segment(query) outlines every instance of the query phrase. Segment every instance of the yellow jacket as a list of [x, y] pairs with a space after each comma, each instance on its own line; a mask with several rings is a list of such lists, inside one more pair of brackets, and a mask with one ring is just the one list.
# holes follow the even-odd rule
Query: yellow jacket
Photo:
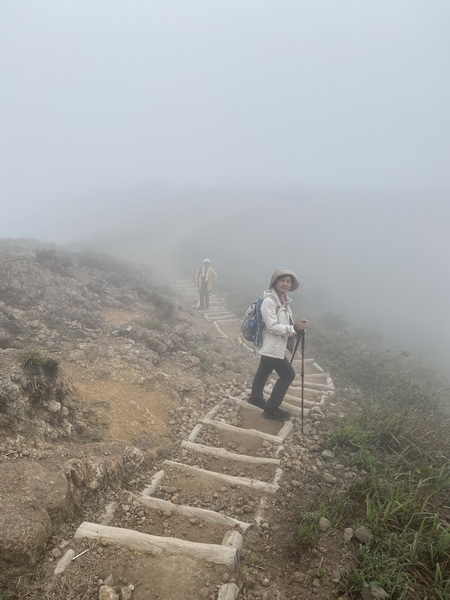
[[[207, 284], [207, 290], [209, 293], [212, 289], [213, 284], [217, 277], [217, 274], [212, 267], [209, 267], [209, 270]], [[202, 272], [203, 266], [201, 266], [197, 271], [195, 275], [194, 279], [196, 286], [200, 289], [202, 278], [201, 274]]]

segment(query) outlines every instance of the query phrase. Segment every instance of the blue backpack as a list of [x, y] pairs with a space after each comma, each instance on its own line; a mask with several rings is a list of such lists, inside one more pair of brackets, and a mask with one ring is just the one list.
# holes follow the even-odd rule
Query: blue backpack
[[265, 325], [261, 313], [261, 305], [263, 301], [263, 298], [259, 298], [253, 302], [247, 310], [241, 324], [241, 334], [244, 339], [252, 342], [255, 347], [262, 347], [262, 331]]

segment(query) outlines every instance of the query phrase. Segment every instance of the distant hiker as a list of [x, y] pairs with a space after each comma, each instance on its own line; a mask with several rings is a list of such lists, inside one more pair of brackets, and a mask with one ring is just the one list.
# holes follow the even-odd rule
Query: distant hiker
[[209, 308], [209, 297], [213, 284], [217, 277], [217, 274], [212, 267], [209, 259], [205, 258], [201, 267], [197, 271], [194, 278], [196, 286], [198, 287], [200, 299], [200, 310], [204, 310]]
[[[261, 307], [261, 312], [264, 323], [262, 330], [262, 344], [259, 350], [260, 358], [259, 366], [253, 381], [251, 395], [249, 403], [263, 409], [263, 416], [268, 419], [280, 421], [288, 420], [292, 414], [279, 408], [291, 383], [295, 376], [295, 371], [285, 355], [287, 347], [292, 344], [292, 349], [295, 336], [302, 331], [306, 330], [306, 320], [300, 320], [295, 325], [290, 307], [291, 300], [287, 292], [296, 290], [299, 286], [299, 280], [291, 269], [279, 268], [273, 274], [270, 281], [269, 290], [265, 291]], [[269, 399], [265, 402], [263, 396], [264, 388], [269, 376], [275, 370], [279, 377], [274, 386]]]

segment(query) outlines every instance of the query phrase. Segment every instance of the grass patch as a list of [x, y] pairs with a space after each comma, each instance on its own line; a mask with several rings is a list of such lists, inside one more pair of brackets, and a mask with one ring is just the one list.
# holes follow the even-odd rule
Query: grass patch
[[[327, 499], [326, 511], [334, 526], [353, 527], [363, 525], [369, 528], [373, 536], [367, 544], [355, 546], [356, 567], [343, 578], [341, 590], [351, 598], [359, 598], [363, 590], [376, 584], [385, 590], [393, 600], [442, 599], [450, 597], [450, 509], [448, 501], [450, 494], [450, 422], [448, 388], [434, 372], [414, 363], [407, 364], [408, 356], [359, 345], [354, 341], [345, 345], [346, 383], [354, 388], [358, 386], [361, 392], [357, 410], [352, 410], [352, 417], [330, 435], [326, 445], [336, 452], [340, 461], [361, 468], [365, 474], [342, 493]], [[360, 356], [364, 357], [364, 378], [361, 372]]]
[[30, 399], [35, 402], [42, 402], [48, 398], [52, 388], [52, 384], [55, 380], [58, 374], [59, 364], [55, 359], [48, 357], [44, 357], [38, 350], [30, 350], [23, 356], [22, 363], [22, 368], [29, 378], [29, 383]]
[[301, 549], [306, 549], [313, 548], [317, 543], [320, 533], [319, 524], [320, 518], [326, 515], [326, 509], [324, 503], [319, 499], [314, 500], [309, 510], [302, 512], [300, 515], [299, 523], [296, 534], [296, 545]]
[[343, 577], [340, 591], [351, 598], [360, 598], [363, 590], [377, 585], [385, 590], [392, 600], [442, 600], [450, 598], [450, 414], [449, 384], [439, 373], [414, 360], [407, 352], [397, 352], [377, 346], [368, 336], [359, 338], [351, 333], [338, 317], [329, 317], [311, 325], [308, 351], [333, 377], [340, 389], [335, 400], [343, 407], [348, 406], [350, 417], [329, 435], [326, 445], [335, 452], [340, 463], [352, 466], [360, 473], [358, 479], [350, 481], [342, 492], [330, 491], [319, 483], [316, 496], [306, 509], [300, 513], [296, 540], [298, 549], [305, 550], [316, 546], [320, 537], [319, 518], [324, 515], [330, 520], [333, 529], [366, 526], [373, 535], [366, 545], [351, 541], [356, 566]]
[[146, 319], [148, 320], [139, 321], [138, 324], [141, 327], [150, 331], [156, 331], [162, 333], [166, 333], [168, 329], [168, 325], [164, 323], [159, 320], [154, 320]]
[[45, 357], [36, 350], [30, 350], [23, 357], [22, 365], [25, 372], [29, 374], [36, 374], [40, 372], [44, 373], [48, 378], [55, 378], [58, 373], [59, 363], [54, 359], [49, 357]]
[[[443, 375], [414, 359], [410, 353], [381, 347], [376, 335], [353, 331], [340, 315], [331, 314], [323, 317], [311, 315], [306, 352], [331, 374], [339, 389], [335, 402], [344, 407], [352, 401], [351, 416], [328, 437], [327, 447], [334, 450], [340, 463], [354, 466], [359, 472], [359, 478], [351, 481], [341, 493], [331, 492], [324, 486], [318, 485], [316, 496], [300, 514], [296, 539], [297, 547], [302, 550], [313, 548], [320, 538], [319, 521], [321, 516], [326, 516], [334, 528], [366, 526], [373, 535], [366, 545], [352, 542], [356, 567], [343, 577], [340, 592], [351, 598], [360, 598], [363, 590], [378, 586], [384, 589], [392, 600], [442, 600], [450, 598], [450, 407], [449, 383]], [[239, 314], [243, 314], [250, 301], [258, 295], [237, 289], [229, 295], [224, 288], [224, 294]]]

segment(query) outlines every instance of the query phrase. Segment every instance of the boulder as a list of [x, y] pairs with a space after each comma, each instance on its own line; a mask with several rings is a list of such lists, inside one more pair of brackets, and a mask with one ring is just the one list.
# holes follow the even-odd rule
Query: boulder
[[2, 485], [0, 492], [0, 504], [2, 508], [0, 512], [0, 565], [7, 565], [16, 567], [34, 565], [47, 540], [51, 536], [53, 528], [52, 523], [62, 522], [67, 515], [70, 505], [70, 499], [66, 477], [62, 469], [50, 471], [35, 461], [22, 460], [18, 463], [0, 463], [0, 478]]

